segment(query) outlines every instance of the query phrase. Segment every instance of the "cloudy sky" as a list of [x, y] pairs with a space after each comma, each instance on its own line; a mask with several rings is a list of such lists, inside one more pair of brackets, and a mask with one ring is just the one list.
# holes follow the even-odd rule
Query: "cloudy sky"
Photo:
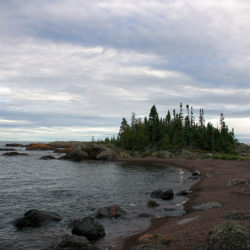
[[124, 115], [128, 119], [134, 111], [138, 117], [148, 115], [150, 107], [155, 104], [160, 114], [165, 116], [168, 109], [178, 108], [180, 102], [193, 106], [195, 110], [204, 108], [207, 121], [211, 121], [217, 124], [219, 114], [223, 112], [230, 128], [234, 127], [237, 137], [242, 141], [250, 143], [250, 4], [249, 0], [119, 0], [0, 0], [0, 140], [88, 140], [93, 136], [98, 137], [115, 134], [119, 129], [121, 119]]

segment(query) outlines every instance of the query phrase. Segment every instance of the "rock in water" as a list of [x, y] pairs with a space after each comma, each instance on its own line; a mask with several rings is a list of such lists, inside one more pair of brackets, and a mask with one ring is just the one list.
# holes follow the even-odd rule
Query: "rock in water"
[[192, 174], [192, 176], [199, 176], [200, 175], [200, 171], [199, 170], [195, 170]]
[[147, 207], [152, 207], [150, 208], [155, 207], [161, 206], [155, 201], [151, 200], [150, 200], [147, 202]]
[[39, 158], [41, 160], [51, 160], [55, 159], [55, 157], [51, 155], [46, 155]]
[[169, 200], [173, 198], [174, 197], [174, 193], [172, 189], [170, 189], [163, 191], [159, 189], [157, 190], [156, 190], [151, 193], [151, 197], [154, 198], [159, 198], [165, 200]]
[[213, 208], [219, 208], [223, 206], [218, 202], [211, 202], [209, 203], [205, 203], [195, 206], [193, 206], [193, 209], [196, 210], [205, 210]]
[[101, 249], [96, 246], [95, 246], [87, 240], [87, 238], [83, 236], [69, 235], [65, 235], [61, 237], [60, 237], [54, 241], [51, 245], [43, 249], [44, 250], [99, 250]]
[[27, 156], [29, 155], [25, 153], [13, 152], [9, 152], [7, 153], [2, 154], [5, 156]]
[[96, 213], [96, 217], [99, 218], [116, 218], [126, 215], [126, 213], [122, 208], [117, 205], [112, 205], [114, 206], [103, 207], [98, 209]]
[[104, 236], [105, 234], [105, 230], [103, 226], [96, 220], [93, 217], [89, 216], [84, 218], [78, 222], [76, 224], [72, 230], [72, 234], [78, 235], [80, 236], [84, 236], [89, 240], [96, 240]]
[[206, 246], [205, 246], [204, 250], [249, 250], [250, 248], [250, 230], [244, 227], [243, 226], [230, 221], [227, 222], [216, 226], [209, 232], [209, 234], [208, 241]]
[[57, 213], [39, 210], [33, 209], [35, 210], [29, 210], [29, 211], [25, 213], [23, 217], [18, 219], [14, 222], [14, 225], [19, 229], [21, 229], [27, 227], [39, 227], [42, 223], [51, 221], [55, 221], [57, 222], [61, 220], [61, 218]]

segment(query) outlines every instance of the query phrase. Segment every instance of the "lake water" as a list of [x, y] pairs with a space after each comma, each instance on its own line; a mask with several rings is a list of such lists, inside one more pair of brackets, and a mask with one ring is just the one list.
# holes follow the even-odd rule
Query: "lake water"
[[[150, 224], [150, 218], [136, 218], [139, 213], [149, 213], [155, 217], [159, 217], [168, 215], [172, 216], [182, 209], [182, 204], [187, 198], [175, 196], [171, 201], [156, 200], [161, 205], [156, 208], [147, 208], [146, 204], [150, 197], [150, 193], [156, 189], [172, 188], [175, 193], [189, 187], [193, 182], [188, 179], [190, 173], [182, 169], [154, 165], [111, 162], [84, 162], [78, 163], [60, 160], [39, 160], [41, 156], [50, 154], [57, 157], [61, 155], [46, 151], [26, 151], [30, 156], [21, 156], [9, 157], [0, 155], [0, 249], [31, 249], [40, 249], [48, 245], [52, 239], [65, 233], [70, 233], [72, 221], [88, 215], [93, 215], [97, 208], [117, 204], [127, 211], [127, 217], [114, 220], [106, 219], [99, 220], [105, 228], [106, 232], [105, 238], [99, 241], [98, 245], [103, 249], [115, 244], [120, 238], [146, 229]], [[30, 209], [38, 209], [47, 210], [59, 213], [63, 219], [60, 223], [47, 224], [39, 228], [18, 231], [12, 224], [15, 219], [21, 216]], [[25, 148], [17, 148], [19, 152], [23, 152]]]

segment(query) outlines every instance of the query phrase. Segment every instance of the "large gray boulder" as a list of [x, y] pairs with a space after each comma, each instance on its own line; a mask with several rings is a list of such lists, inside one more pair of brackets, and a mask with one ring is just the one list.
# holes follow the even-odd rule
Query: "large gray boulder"
[[104, 160], [104, 161], [106, 160], [111, 161], [116, 160], [116, 154], [113, 150], [109, 149], [105, 149], [105, 150], [96, 155], [96, 159], [99, 160]]
[[189, 151], [190, 150], [182, 149], [179, 155], [180, 158], [189, 159], [194, 159], [195, 158], [195, 154]]
[[100, 250], [100, 248], [99, 248], [88, 241], [86, 237], [82, 236], [72, 235], [65, 235], [61, 237], [60, 237], [52, 242], [49, 246], [43, 249], [44, 250]]
[[165, 150], [161, 150], [157, 152], [156, 155], [158, 158], [166, 159], [171, 158], [174, 156], [173, 153], [170, 152]]
[[105, 145], [93, 143], [79, 143], [74, 145], [71, 151], [67, 152], [67, 154], [62, 158], [64, 159], [68, 159], [74, 161], [93, 160], [115, 160], [116, 158], [116, 153], [111, 149], [105, 146]]
[[96, 240], [104, 236], [105, 234], [105, 230], [103, 226], [96, 220], [93, 217], [89, 216], [88, 217], [84, 217], [83, 219], [76, 223], [73, 229], [72, 230], [72, 234], [74, 234], [80, 236], [84, 236], [89, 240]]
[[23, 217], [19, 218], [15, 220], [14, 225], [19, 229], [21, 229], [27, 227], [37, 227], [41, 226], [42, 223], [49, 222], [53, 221], [58, 222], [62, 219], [61, 218], [57, 213], [46, 211], [33, 209], [26, 212]]
[[228, 222], [220, 224], [214, 227], [209, 233], [207, 244], [204, 249], [205, 250], [249, 250], [250, 248], [250, 230], [243, 226], [230, 221], [228, 221]]
[[250, 146], [246, 145], [248, 144], [241, 143], [239, 144], [238, 144], [234, 150], [234, 151], [237, 155], [244, 156], [248, 156], [250, 153]]

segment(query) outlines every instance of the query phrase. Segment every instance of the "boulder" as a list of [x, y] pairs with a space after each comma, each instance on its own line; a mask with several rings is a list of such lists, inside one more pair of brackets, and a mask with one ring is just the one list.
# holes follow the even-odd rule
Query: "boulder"
[[41, 250], [100, 250], [100, 248], [99, 248], [88, 241], [86, 237], [82, 236], [72, 235], [65, 235], [61, 237], [58, 237], [60, 238], [54, 240], [49, 246]]
[[61, 220], [61, 218], [57, 213], [40, 210], [33, 209], [26, 212], [23, 217], [17, 219], [14, 223], [15, 226], [19, 229], [21, 229], [27, 227], [39, 227], [42, 223], [47, 222], [53, 221], [57, 222]]
[[199, 170], [195, 170], [192, 174], [192, 176], [199, 176], [201, 174]]
[[105, 149], [105, 150], [96, 155], [96, 159], [99, 160], [104, 160], [104, 161], [106, 160], [111, 161], [116, 160], [116, 154], [113, 150], [109, 149]]
[[73, 148], [56, 148], [58, 149], [54, 150], [54, 153], [67, 153], [73, 150], [71, 149]]
[[65, 158], [73, 161], [77, 161], [79, 162], [85, 160], [86, 160], [90, 157], [89, 156], [87, 152], [83, 150], [83, 148], [81, 144], [76, 144], [72, 149], [71, 151], [67, 152], [66, 156], [65, 157]]
[[72, 230], [72, 234], [78, 235], [80, 236], [84, 236], [89, 240], [96, 240], [104, 236], [105, 236], [105, 230], [103, 226], [96, 220], [93, 217], [89, 216], [84, 218], [83, 219], [76, 223]]
[[27, 156], [29, 155], [25, 153], [13, 152], [9, 152], [7, 153], [2, 154], [5, 156]]
[[46, 155], [39, 158], [41, 160], [51, 160], [55, 159], [55, 157], [51, 155]]
[[160, 206], [156, 201], [150, 200], [147, 202], [147, 207], [153, 208], [151, 207], [156, 207]]
[[208, 236], [207, 244], [204, 249], [205, 250], [249, 250], [250, 248], [250, 230], [243, 226], [230, 221], [223, 223], [215, 226], [209, 233], [209, 238]]
[[223, 206], [218, 202], [211, 202], [209, 203], [204, 203], [200, 205], [194, 206], [193, 207], [194, 210], [205, 210], [213, 208], [219, 208]]
[[195, 158], [195, 154], [185, 149], [182, 149], [179, 155], [180, 158], [189, 159], [194, 159]]
[[112, 205], [114, 206], [110, 206], [99, 208], [96, 213], [96, 218], [116, 218], [126, 215], [126, 213], [122, 208], [117, 205]]
[[228, 183], [228, 186], [233, 186], [241, 184], [248, 184], [248, 180], [246, 179], [230, 179]]
[[159, 198], [163, 200], [169, 200], [173, 198], [174, 197], [174, 193], [172, 189], [170, 189], [163, 191], [159, 189], [157, 190], [156, 190], [151, 193], [151, 197], [154, 198]]
[[167, 236], [165, 236], [165, 237], [154, 234], [144, 234], [146, 235], [142, 235], [139, 239], [140, 245], [135, 249], [138, 250], [162, 250], [166, 249], [166, 245], [170, 242], [170, 238]]
[[234, 151], [237, 155], [244, 156], [248, 156], [250, 153], [250, 146], [246, 145], [248, 144], [241, 143], [239, 144], [238, 144], [234, 150]]
[[170, 152], [165, 150], [160, 150], [162, 151], [158, 151], [156, 154], [157, 157], [160, 158], [165, 159], [172, 158], [173, 157], [173, 153]]
[[68, 159], [74, 161], [93, 160], [114, 160], [116, 159], [116, 155], [115, 151], [101, 144], [91, 143], [78, 143], [73, 146], [73, 147], [71, 151], [67, 152], [63, 159]]
[[27, 144], [26, 150], [55, 150], [55, 148], [47, 144], [41, 143], [33, 143], [28, 145]]

